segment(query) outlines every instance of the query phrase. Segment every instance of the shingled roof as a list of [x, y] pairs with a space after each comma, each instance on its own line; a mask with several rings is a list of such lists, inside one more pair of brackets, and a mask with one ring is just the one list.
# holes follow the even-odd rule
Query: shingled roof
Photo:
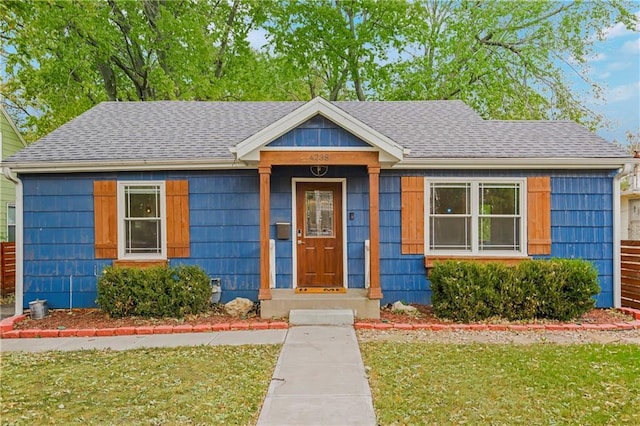
[[[302, 106], [305, 102], [204, 102], [159, 101], [155, 102], [103, 102], [57, 129], [3, 162], [4, 166], [34, 165], [43, 163], [137, 161], [173, 161], [178, 163], [192, 159], [233, 160], [231, 148]], [[625, 159], [630, 156], [609, 142], [571, 121], [502, 121], [484, 120], [461, 101], [403, 101], [399, 102], [332, 102], [332, 104], [409, 151], [405, 158], [413, 162], [422, 159], [486, 158], [527, 159], [561, 158], [582, 159], [592, 158]]]

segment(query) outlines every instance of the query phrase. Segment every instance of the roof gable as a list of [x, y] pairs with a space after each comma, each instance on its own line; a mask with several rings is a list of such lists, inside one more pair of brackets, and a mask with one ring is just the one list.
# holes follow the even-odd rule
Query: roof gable
[[22, 147], [26, 147], [27, 143], [15, 124], [5, 109], [1, 104], [0, 107], [0, 116], [2, 119], [9, 127], [13, 132], [20, 143], [21, 143]]
[[316, 97], [243, 141], [231, 149], [238, 160], [249, 162], [259, 162], [260, 151], [264, 149], [275, 149], [267, 147], [273, 141], [294, 129], [304, 124], [314, 117], [319, 115], [329, 120], [372, 147], [379, 152], [381, 162], [394, 163], [401, 161], [404, 154], [404, 148], [389, 138], [338, 107], [319, 97]]
[[346, 147], [359, 149], [368, 148], [372, 148], [372, 146], [329, 120], [320, 115], [316, 115], [299, 126], [293, 129], [264, 146], [270, 148], [344, 148]]

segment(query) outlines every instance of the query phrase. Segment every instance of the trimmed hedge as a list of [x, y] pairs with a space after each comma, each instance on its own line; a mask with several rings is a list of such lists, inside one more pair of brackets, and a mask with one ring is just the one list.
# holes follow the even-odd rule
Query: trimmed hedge
[[433, 309], [437, 316], [463, 322], [483, 320], [492, 317], [500, 317], [510, 320], [526, 320], [536, 318], [554, 319], [565, 321], [576, 318], [594, 308], [595, 304], [594, 296], [600, 292], [595, 267], [587, 261], [575, 259], [553, 259], [549, 260], [526, 260], [515, 266], [508, 266], [498, 263], [481, 264], [473, 261], [448, 261], [436, 263], [428, 275], [431, 283]]
[[209, 308], [211, 292], [210, 280], [204, 270], [198, 266], [181, 265], [173, 268], [158, 266], [144, 269], [136, 268], [121, 268], [107, 267], [97, 283], [98, 296], [96, 302], [100, 308], [113, 317], [137, 316], [148, 317], [168, 317], [181, 318], [186, 315], [204, 312]]

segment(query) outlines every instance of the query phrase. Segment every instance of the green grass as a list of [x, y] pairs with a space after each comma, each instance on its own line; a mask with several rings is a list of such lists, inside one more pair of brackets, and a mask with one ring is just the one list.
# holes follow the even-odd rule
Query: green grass
[[67, 424], [255, 424], [280, 350], [278, 345], [193, 347], [124, 351], [97, 351], [30, 353], [3, 353], [0, 389], [2, 424], [32, 424], [36, 423]]
[[626, 345], [453, 345], [449, 344], [369, 342], [360, 344], [366, 367], [371, 367], [370, 380], [378, 422], [383, 425], [451, 424], [576, 424], [589, 425], [612, 424], [640, 424], [640, 346]]

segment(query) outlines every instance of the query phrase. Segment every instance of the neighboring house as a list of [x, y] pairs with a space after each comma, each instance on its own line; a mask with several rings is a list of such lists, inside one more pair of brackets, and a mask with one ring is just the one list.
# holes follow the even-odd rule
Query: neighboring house
[[627, 175], [623, 177], [622, 181], [621, 204], [621, 217], [620, 240], [640, 240], [640, 162], [640, 152], [636, 152], [634, 156], [635, 162], [633, 171]]
[[619, 251], [619, 177], [628, 172], [631, 159], [625, 152], [571, 121], [485, 121], [461, 101], [384, 102], [330, 102], [317, 98], [307, 102], [103, 102], [3, 162], [22, 188], [24, 212], [18, 212], [18, 232], [24, 234], [24, 248], [18, 248], [24, 267], [17, 280], [25, 295], [17, 303], [20, 309], [36, 298], [47, 299], [50, 307], [67, 307], [71, 296], [75, 306], [94, 306], [97, 277], [106, 265], [199, 264], [211, 277], [221, 278], [223, 302], [238, 296], [261, 300], [263, 317], [279, 313], [279, 306], [310, 299], [314, 306], [338, 307], [341, 296], [370, 303], [359, 308], [358, 316], [376, 316], [380, 302], [430, 303], [431, 293], [426, 271], [436, 260], [448, 258], [490, 260], [512, 263], [528, 258], [585, 258], [597, 266], [601, 288], [596, 305], [606, 307], [620, 304]]
[[[0, 178], [0, 241], [15, 241], [15, 184], [2, 175]], [[0, 105], [0, 149], [3, 159], [8, 157], [14, 154], [26, 146], [26, 142], [10, 117], [2, 105]]]

